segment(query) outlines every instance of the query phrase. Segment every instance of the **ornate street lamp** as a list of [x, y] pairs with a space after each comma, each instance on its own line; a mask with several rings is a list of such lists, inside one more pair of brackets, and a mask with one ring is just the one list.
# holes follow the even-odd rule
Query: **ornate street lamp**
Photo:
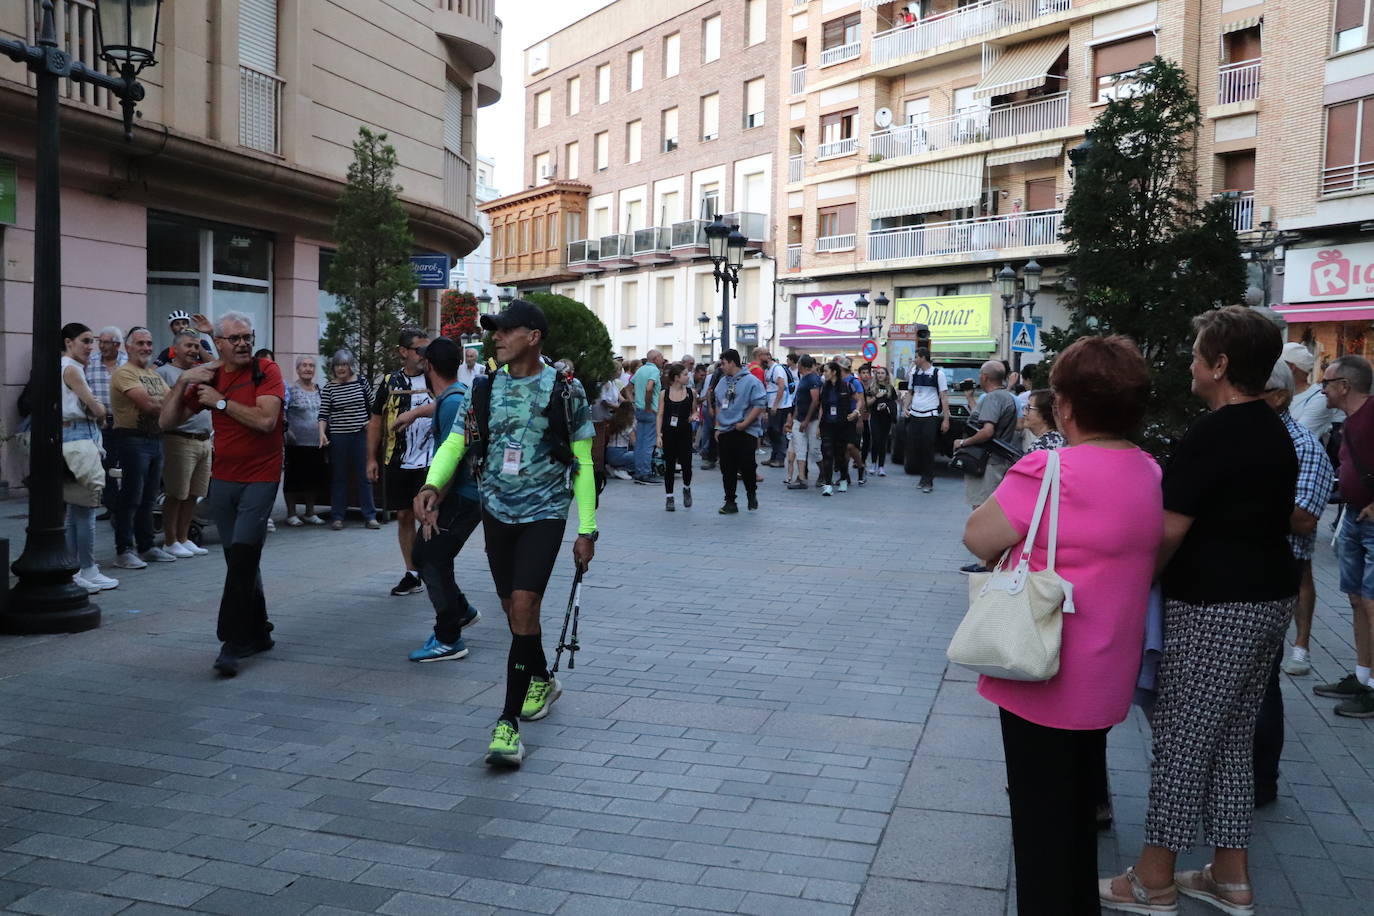
[[[1024, 312], [1033, 312], [1036, 297], [1039, 291], [1043, 269], [1033, 258], [1025, 264], [1021, 271], [1021, 284], [1018, 290], [1018, 273], [1008, 263], [997, 273], [996, 278], [999, 293], [1004, 303], [1004, 313], [1007, 319], [1011, 321], [1013, 310], [1015, 322], [1020, 323], [1024, 321]], [[1022, 357], [1021, 352], [1013, 352], [1012, 357], [1014, 371], [1020, 372]]]
[[1004, 303], [1004, 310], [1009, 310], [1016, 291], [1016, 283], [1017, 277], [1016, 272], [1009, 264], [1005, 264], [996, 276], [999, 293]]
[[12, 567], [18, 579], [7, 607], [0, 609], [0, 632], [27, 634], [83, 631], [100, 625], [100, 609], [90, 602], [87, 591], [71, 581], [77, 565], [66, 547], [59, 395], [61, 384], [56, 356], [61, 352], [60, 111], [58, 93], [61, 79], [103, 87], [121, 100], [125, 137], [131, 138], [134, 112], [145, 91], [135, 78], [142, 69], [153, 65], [161, 0], [97, 0], [97, 24], [109, 47], [102, 46], [101, 56], [120, 71], [118, 78], [88, 67], [60, 48], [52, 0], [43, 0], [36, 47], [17, 40], [0, 39], [0, 53], [27, 66], [36, 78], [35, 211], [33, 277], [32, 392], [35, 409], [32, 416], [29, 487], [29, 521], [24, 551]]
[[880, 292], [873, 302], [875, 311], [877, 331], [879, 337], [886, 322], [890, 301], [884, 292]]
[[720, 214], [716, 214], [713, 220], [704, 230], [707, 237], [709, 257], [713, 265], [713, 274], [717, 288], [721, 293], [721, 306], [719, 339], [724, 349], [729, 347], [729, 310], [731, 292], [737, 293], [740, 270], [747, 241], [737, 225], [726, 225]]
[[1024, 288], [1027, 298], [1027, 312], [1033, 314], [1036, 297], [1040, 289], [1043, 268], [1032, 258], [1022, 269], [1022, 274], [1024, 281]]
[[697, 319], [700, 329], [702, 344], [708, 346], [708, 362], [714, 360], [714, 343], [719, 339], [717, 335], [711, 333], [710, 325], [711, 319], [704, 310]]
[[486, 314], [490, 313], [492, 298], [488, 290], [484, 290], [482, 294], [475, 297], [477, 301], [479, 309], [479, 314]]

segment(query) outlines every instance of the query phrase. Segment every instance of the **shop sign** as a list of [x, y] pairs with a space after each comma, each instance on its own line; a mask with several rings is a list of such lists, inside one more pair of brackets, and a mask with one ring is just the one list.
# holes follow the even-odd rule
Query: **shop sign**
[[1285, 256], [1285, 301], [1290, 302], [1319, 302], [1374, 298], [1374, 242], [1357, 243], [1299, 249], [1289, 248]]
[[0, 159], [0, 224], [17, 224], [17, 166], [13, 160]]
[[796, 335], [856, 335], [860, 334], [860, 320], [853, 302], [867, 291], [848, 291], [832, 293], [794, 294], [794, 327]]
[[444, 254], [411, 255], [410, 261], [415, 274], [417, 286], [422, 289], [448, 289], [450, 264], [448, 256]]
[[736, 344], [743, 346], [754, 346], [758, 344], [758, 323], [748, 323], [746, 324], [739, 324], [735, 326], [736, 338]]
[[992, 296], [988, 295], [964, 295], [943, 297], [898, 299], [895, 304], [895, 322], [899, 324], [918, 323], [928, 325], [933, 339], [952, 339], [963, 340], [991, 337]]

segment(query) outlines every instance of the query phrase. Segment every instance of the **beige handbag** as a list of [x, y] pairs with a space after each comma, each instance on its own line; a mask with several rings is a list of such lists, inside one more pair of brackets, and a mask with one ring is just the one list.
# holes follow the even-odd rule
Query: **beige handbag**
[[[1060, 455], [1050, 449], [1030, 528], [1014, 566], [1007, 567], [1013, 549], [1005, 551], [992, 572], [969, 576], [970, 607], [949, 645], [947, 657], [954, 663], [987, 676], [1020, 681], [1044, 681], [1058, 674], [1063, 613], [1073, 613], [1072, 584], [1055, 573], [1060, 487]], [[1050, 506], [1046, 570], [1030, 571], [1031, 554], [1047, 501]]]

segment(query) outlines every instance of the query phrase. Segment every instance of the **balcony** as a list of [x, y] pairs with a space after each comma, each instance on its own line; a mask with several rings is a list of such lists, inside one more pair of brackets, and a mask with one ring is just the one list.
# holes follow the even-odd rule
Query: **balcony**
[[1006, 249], [1050, 246], [1058, 243], [1062, 210], [1048, 210], [987, 218], [976, 218], [873, 231], [869, 233], [867, 259], [871, 261], [897, 260], [944, 255], [962, 255]]
[[856, 248], [856, 236], [853, 232], [848, 234], [816, 238], [815, 249], [816, 253], [851, 251]]
[[1258, 99], [1261, 68], [1261, 60], [1255, 59], [1222, 65], [1219, 70], [1218, 104], [1227, 104]]
[[804, 156], [799, 155], [789, 156], [788, 165], [788, 183], [801, 181], [804, 176]]
[[672, 224], [671, 253], [676, 259], [688, 259], [709, 256], [709, 247], [705, 229], [709, 223], [705, 220], [688, 220]]
[[447, 149], [444, 152], [444, 177], [443, 181], [445, 208], [471, 221], [476, 222], [474, 188], [470, 163], [463, 157]]
[[918, 122], [871, 133], [869, 139], [869, 152], [872, 157], [883, 159], [928, 152], [990, 140], [1002, 139], [1067, 126], [1069, 121], [1069, 92], [1063, 92], [1030, 101], [1006, 104], [986, 109], [976, 109], [944, 118]]
[[629, 233], [622, 233], [601, 237], [599, 265], [602, 269], [610, 269], [627, 268], [633, 266], [633, 235]]
[[806, 83], [806, 68], [803, 64], [802, 66], [794, 67], [790, 72], [790, 90], [791, 94], [796, 95], [804, 92]]
[[671, 244], [672, 230], [666, 227], [653, 227], [637, 230], [633, 234], [632, 258], [636, 264], [647, 265], [667, 263], [672, 261]]
[[899, 27], [875, 35], [872, 42], [872, 63], [878, 65], [886, 64], [917, 54], [924, 54], [943, 45], [977, 38], [982, 35], [1024, 21], [1070, 9], [1072, 0], [984, 0], [982, 2], [928, 17], [916, 23]]
[[787, 245], [787, 271], [797, 271], [801, 269], [802, 253], [802, 244]]
[[846, 44], [822, 50], [820, 64], [822, 68], [859, 58], [862, 51], [862, 44], [860, 40]]
[[766, 214], [754, 212], [732, 212], [721, 215], [723, 222], [728, 226], [738, 225], [742, 234], [746, 237], [748, 248], [755, 249], [759, 248], [769, 235], [769, 221]]
[[571, 242], [567, 247], [567, 264], [569, 272], [578, 273], [597, 273], [602, 269], [599, 265], [600, 241], [596, 239], [587, 239]]
[[435, 11], [433, 21], [433, 29], [445, 42], [475, 73], [487, 70], [497, 64], [500, 47], [501, 25], [495, 14], [495, 0], [434, 0]]
[[239, 67], [240, 81], [240, 145], [245, 147], [274, 155], [281, 155], [281, 141], [280, 118], [283, 81], [280, 77], [241, 63]]
[[817, 161], [844, 156], [851, 155], [858, 149], [858, 137], [851, 137], [828, 143], [822, 143], [817, 146]]
[[1235, 196], [1231, 198], [1232, 221], [1234, 229], [1238, 233], [1250, 232], [1254, 227], [1254, 196], [1253, 191], [1244, 191], [1242, 192], [1229, 192]]
[[1359, 191], [1374, 191], [1374, 159], [1345, 165], [1327, 167], [1322, 170], [1322, 195], [1327, 195]]
[[[80, 63], [97, 72], [108, 73], [111, 69], [99, 57], [96, 42], [96, 9], [94, 0], [58, 0], [54, 5], [54, 22], [60, 48], [65, 51], [73, 63]], [[59, 97], [114, 111], [117, 100], [106, 88], [62, 78], [59, 84]], [[26, 39], [30, 45], [38, 45], [38, 27], [41, 21], [37, 2], [30, 2], [33, 15], [26, 18], [29, 29]], [[27, 85], [36, 89], [36, 78], [30, 71], [27, 75]]]

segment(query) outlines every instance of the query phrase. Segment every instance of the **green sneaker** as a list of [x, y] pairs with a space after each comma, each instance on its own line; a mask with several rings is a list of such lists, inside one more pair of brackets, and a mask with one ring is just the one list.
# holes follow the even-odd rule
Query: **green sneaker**
[[547, 680], [532, 677], [521, 712], [521, 719], [527, 721], [534, 721], [546, 717], [553, 702], [561, 696], [562, 690], [561, 685], [555, 676]]
[[1318, 685], [1313, 688], [1314, 694], [1324, 697], [1340, 699], [1349, 699], [1355, 697], [1368, 688], [1360, 684], [1353, 674], [1349, 674], [1337, 682]]
[[523, 761], [523, 746], [518, 732], [512, 724], [504, 720], [499, 720], [495, 727], [485, 760], [488, 766], [518, 768]]
[[1362, 692], [1336, 706], [1334, 711], [1338, 715], [1355, 718], [1374, 718], [1374, 688], [1365, 687]]

